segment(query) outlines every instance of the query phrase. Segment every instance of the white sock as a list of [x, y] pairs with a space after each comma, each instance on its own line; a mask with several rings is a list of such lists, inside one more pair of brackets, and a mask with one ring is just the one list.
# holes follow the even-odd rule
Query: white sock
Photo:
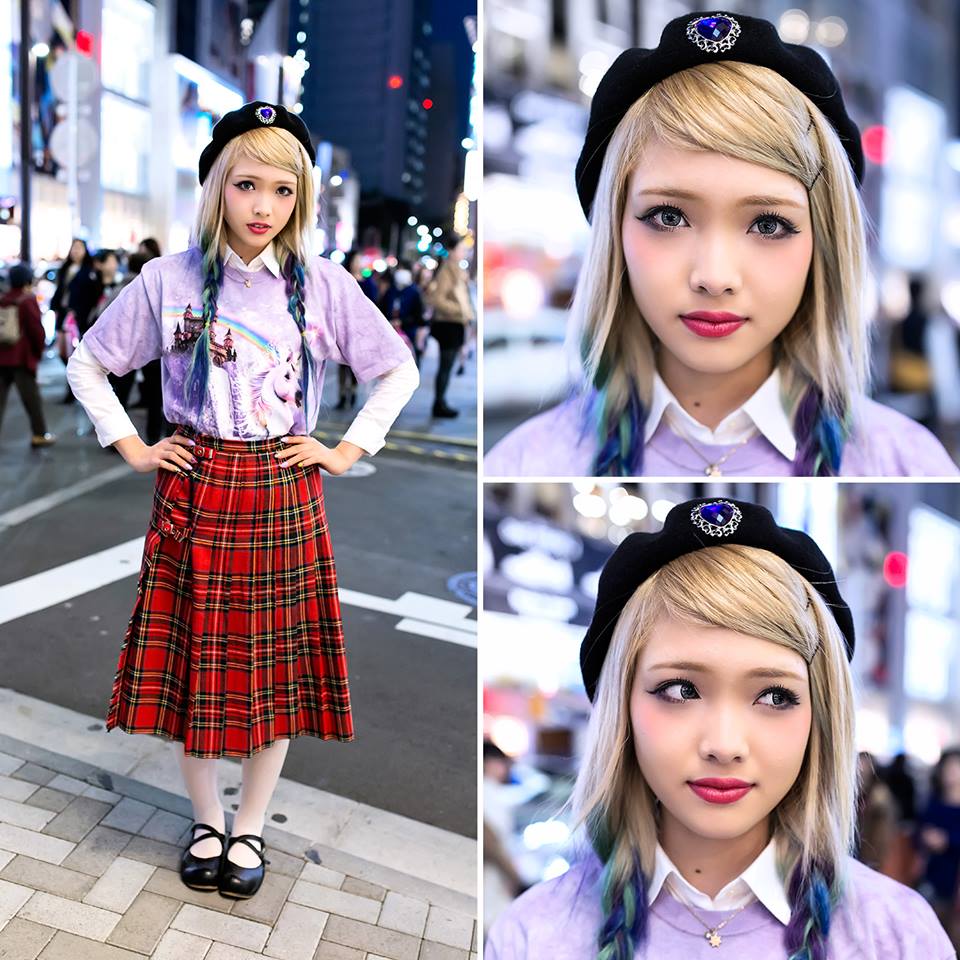
[[[193, 808], [195, 822], [208, 824], [223, 834], [225, 821], [223, 808], [220, 802], [217, 784], [217, 760], [213, 758], [201, 758], [189, 756], [184, 753], [184, 746], [182, 742], [176, 742], [172, 745], [176, 755]], [[222, 851], [222, 845], [218, 839], [207, 834], [206, 839], [191, 845], [190, 850], [193, 855], [202, 858], [218, 856]]]
[[[244, 834], [262, 836], [267, 809], [274, 793], [289, 746], [289, 738], [278, 741], [251, 757], [242, 759], [242, 783], [239, 809], [235, 815], [231, 832], [233, 836]], [[260, 865], [260, 859], [245, 842], [232, 844], [228, 856], [230, 861], [244, 867], [255, 867]], [[251, 841], [253, 846], [260, 849], [261, 845], [256, 841]]]

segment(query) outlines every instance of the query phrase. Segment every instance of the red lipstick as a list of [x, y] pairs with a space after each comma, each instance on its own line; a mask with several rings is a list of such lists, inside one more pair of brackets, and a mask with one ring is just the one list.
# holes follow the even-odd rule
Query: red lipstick
[[247, 228], [252, 232], [256, 234], [262, 234], [268, 232], [271, 228], [269, 225], [257, 222], [247, 223]]
[[686, 327], [699, 336], [709, 338], [721, 338], [731, 335], [745, 323], [747, 318], [736, 314], [725, 312], [694, 311], [680, 316]]
[[753, 785], [744, 781], [732, 778], [704, 778], [699, 780], [687, 782], [692, 790], [702, 799], [710, 803], [721, 804], [727, 804], [736, 802], [747, 794]]

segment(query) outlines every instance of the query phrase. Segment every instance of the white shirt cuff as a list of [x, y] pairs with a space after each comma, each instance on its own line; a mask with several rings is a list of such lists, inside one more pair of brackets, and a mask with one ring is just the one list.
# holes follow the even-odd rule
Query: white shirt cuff
[[82, 339], [71, 356], [66, 369], [67, 379], [74, 394], [92, 421], [100, 446], [105, 447], [124, 437], [138, 434], [137, 430], [110, 384], [108, 378], [109, 371], [99, 363]]
[[377, 379], [366, 401], [343, 436], [343, 440], [360, 447], [369, 455], [373, 455], [384, 446], [386, 435], [395, 420], [419, 385], [420, 379], [415, 361], [412, 357]]

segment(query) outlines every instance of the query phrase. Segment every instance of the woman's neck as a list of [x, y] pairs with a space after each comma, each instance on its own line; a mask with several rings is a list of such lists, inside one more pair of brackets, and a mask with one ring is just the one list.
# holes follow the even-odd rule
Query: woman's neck
[[744, 835], [730, 839], [707, 838], [693, 833], [670, 816], [663, 816], [660, 833], [660, 843], [667, 855], [682, 875], [693, 887], [712, 898], [716, 896], [726, 885], [739, 876], [756, 860], [769, 843], [769, 829], [767, 821], [762, 821]]
[[242, 242], [234, 235], [228, 234], [227, 242], [232, 250], [248, 265], [266, 249], [269, 243], [264, 245], [259, 248], [255, 248]]
[[720, 373], [704, 373], [685, 366], [663, 349], [658, 358], [658, 371], [666, 385], [685, 411], [698, 422], [711, 429], [715, 429], [725, 417], [743, 405], [762, 385], [770, 376], [774, 368], [772, 348], [755, 356], [736, 371]]

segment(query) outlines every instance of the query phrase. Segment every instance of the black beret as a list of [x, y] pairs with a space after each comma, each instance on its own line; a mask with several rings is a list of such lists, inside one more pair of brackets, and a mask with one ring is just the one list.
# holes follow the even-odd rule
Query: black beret
[[755, 64], [777, 72], [813, 101], [834, 127], [847, 154], [858, 186], [863, 180], [864, 162], [859, 129], [847, 114], [837, 80], [824, 59], [810, 47], [782, 42], [773, 24], [766, 20], [744, 15], [697, 13], [675, 18], [665, 26], [658, 46], [654, 49], [632, 48], [624, 51], [607, 70], [593, 97], [585, 141], [576, 166], [576, 183], [581, 205], [588, 219], [607, 145], [616, 127], [627, 111], [650, 87], [671, 75], [703, 63], [724, 60]]
[[307, 151], [312, 164], [316, 164], [316, 153], [307, 128], [303, 121], [295, 114], [290, 113], [283, 105], [275, 105], [260, 101], [253, 101], [223, 115], [213, 128], [211, 141], [202, 151], [199, 162], [199, 182], [203, 184], [216, 158], [229, 141], [247, 131], [263, 127], [272, 127], [286, 130], [294, 135]]
[[818, 591], [833, 614], [844, 638], [848, 660], [852, 660], [855, 642], [853, 618], [849, 608], [840, 594], [833, 570], [817, 544], [804, 532], [780, 527], [766, 508], [747, 502], [724, 499], [696, 499], [674, 506], [667, 515], [662, 530], [657, 533], [633, 533], [622, 542], [608, 560], [601, 572], [594, 615], [580, 649], [581, 671], [588, 696], [593, 701], [602, 667], [617, 620], [624, 607], [639, 586], [665, 564], [699, 549], [724, 544], [741, 544], [766, 550], [782, 558]]

